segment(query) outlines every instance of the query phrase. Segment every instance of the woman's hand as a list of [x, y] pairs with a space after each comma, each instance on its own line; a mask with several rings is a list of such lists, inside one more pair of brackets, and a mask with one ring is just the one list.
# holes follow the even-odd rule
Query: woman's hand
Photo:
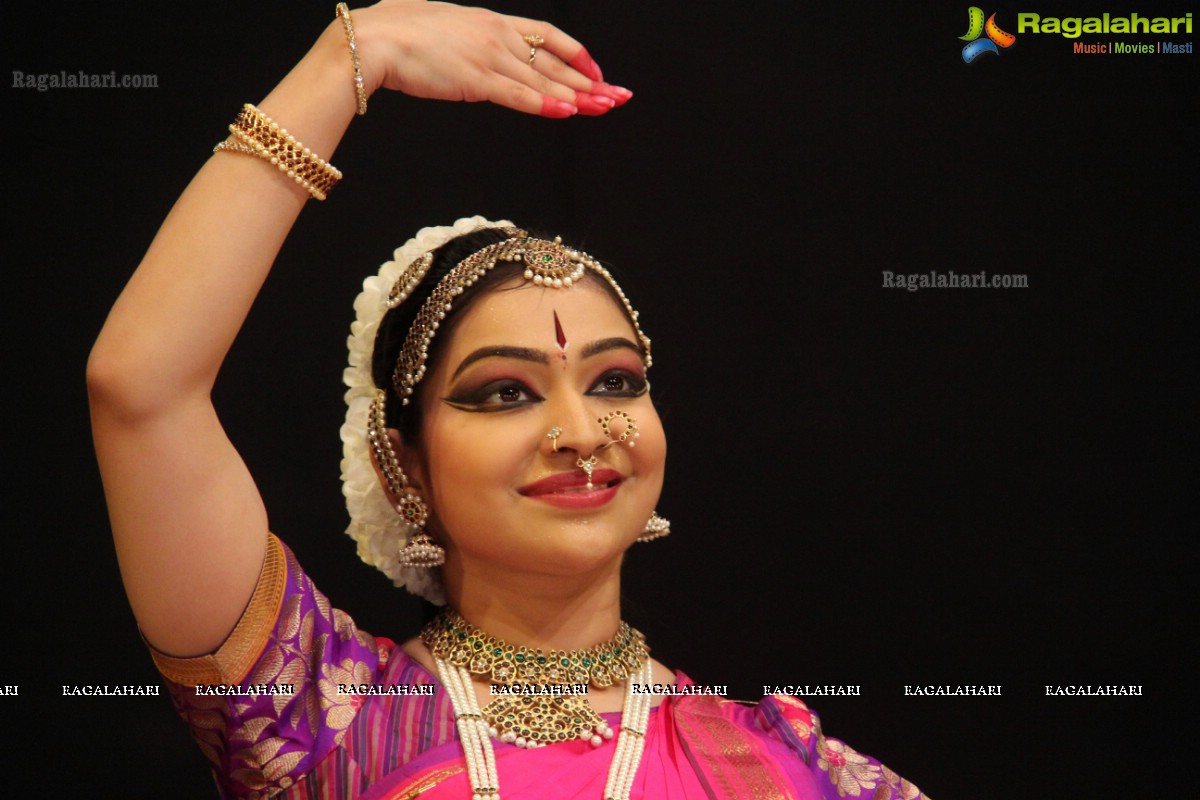
[[[558, 118], [579, 114], [600, 115], [625, 102], [633, 95], [628, 90], [604, 83], [602, 73], [583, 45], [547, 22], [503, 15], [484, 9], [410, 0], [386, 0], [372, 7], [351, 11], [367, 92], [383, 87], [421, 98], [460, 101], [487, 101], [523, 112]], [[525, 37], [535, 35], [543, 41], [535, 50]]]

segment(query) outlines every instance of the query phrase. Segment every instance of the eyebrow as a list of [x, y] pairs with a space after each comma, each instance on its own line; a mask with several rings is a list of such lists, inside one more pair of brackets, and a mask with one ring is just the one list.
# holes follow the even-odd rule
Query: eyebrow
[[[537, 349], [512, 346], [485, 346], [474, 351], [465, 357], [452, 375], [451, 380], [455, 379], [470, 365], [478, 361], [489, 358], [510, 358], [544, 365], [550, 363], [550, 356], [545, 352]], [[588, 358], [615, 349], [629, 349], [640, 355], [641, 351], [637, 345], [628, 339], [621, 337], [612, 337], [588, 343], [582, 350], [581, 357]]]
[[509, 358], [543, 364], [549, 364], [549, 358], [547, 354], [537, 349], [511, 346], [489, 346], [475, 350], [464, 358], [453, 374], [452, 379], [456, 378], [471, 364], [486, 358]]
[[642, 351], [635, 343], [623, 337], [612, 337], [589, 343], [583, 348], [581, 356], [585, 358], [593, 356], [610, 350], [623, 348], [631, 350], [640, 355]]

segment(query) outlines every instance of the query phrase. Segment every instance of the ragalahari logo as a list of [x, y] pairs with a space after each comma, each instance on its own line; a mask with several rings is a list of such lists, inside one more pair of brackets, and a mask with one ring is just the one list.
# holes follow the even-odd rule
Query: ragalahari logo
[[[958, 38], [969, 43], [962, 49], [962, 57], [965, 63], [970, 63], [985, 53], [999, 54], [999, 49], [1011, 47], [1017, 41], [1015, 36], [1000, 29], [995, 21], [995, 12], [984, 22], [984, 13], [981, 8], [973, 6], [968, 9], [968, 33]], [[980, 38], [985, 33], [988, 38]]]

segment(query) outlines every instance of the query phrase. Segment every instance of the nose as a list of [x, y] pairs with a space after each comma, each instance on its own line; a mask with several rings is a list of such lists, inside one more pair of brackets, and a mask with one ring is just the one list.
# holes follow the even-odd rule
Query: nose
[[567, 452], [580, 456], [587, 456], [599, 449], [609, 441], [600, 421], [605, 415], [598, 409], [591, 408], [587, 398], [579, 396], [547, 402], [544, 420], [547, 431], [544, 440], [544, 451], [550, 454]]

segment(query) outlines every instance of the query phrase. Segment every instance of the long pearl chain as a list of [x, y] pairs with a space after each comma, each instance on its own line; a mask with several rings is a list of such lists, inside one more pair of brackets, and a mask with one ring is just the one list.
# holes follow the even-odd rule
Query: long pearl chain
[[628, 800], [634, 776], [641, 761], [650, 709], [651, 697], [650, 693], [634, 691], [634, 684], [644, 685], [650, 682], [653, 664], [648, 659], [638, 672], [628, 680], [623, 704], [621, 728], [605, 788], [604, 800]]
[[473, 790], [472, 800], [500, 800], [494, 753], [487, 730], [487, 724], [480, 711], [469, 673], [462, 667], [454, 666], [440, 659], [435, 660], [440, 677], [450, 696]]
[[[486, 721], [480, 710], [469, 671], [464, 667], [451, 664], [441, 659], [435, 659], [440, 677], [450, 697], [464, 751], [468, 774], [472, 785], [472, 800], [500, 800], [494, 750]], [[623, 703], [621, 725], [603, 796], [604, 800], [628, 800], [634, 778], [644, 750], [644, 742], [652, 699], [649, 693], [634, 691], [634, 684], [648, 684], [652, 674], [652, 662], [648, 659], [628, 680]]]

